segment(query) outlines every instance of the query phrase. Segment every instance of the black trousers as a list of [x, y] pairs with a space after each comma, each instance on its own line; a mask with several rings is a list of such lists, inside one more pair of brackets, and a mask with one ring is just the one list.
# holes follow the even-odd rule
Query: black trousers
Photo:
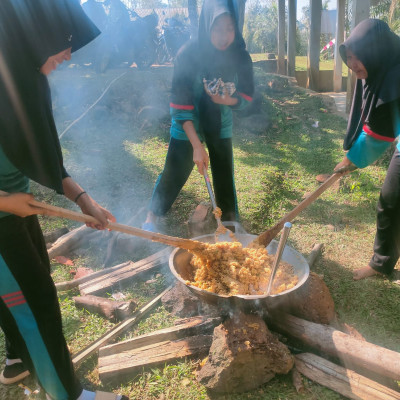
[[[191, 173], [194, 165], [193, 158], [193, 149], [190, 141], [171, 138], [165, 163], [163, 172], [159, 175], [154, 188], [149, 208], [156, 216], [163, 216], [171, 207]], [[238, 219], [238, 214], [234, 176], [232, 139], [205, 139], [209, 153], [214, 190], [217, 205], [222, 211], [222, 220], [229, 221], [234, 221]]]
[[369, 265], [375, 270], [381, 273], [390, 274], [394, 269], [400, 255], [400, 152], [396, 149], [390, 163], [388, 171], [380, 193], [377, 209], [377, 228], [374, 245], [374, 253]]
[[82, 392], [82, 388], [75, 374], [68, 349], [63, 335], [61, 315], [56, 289], [50, 274], [50, 265], [44, 240], [37, 216], [22, 218], [12, 215], [0, 219], [0, 324], [12, 349], [8, 344], [7, 355], [16, 358], [21, 358], [24, 364], [36, 378], [45, 391], [55, 400], [76, 400]]

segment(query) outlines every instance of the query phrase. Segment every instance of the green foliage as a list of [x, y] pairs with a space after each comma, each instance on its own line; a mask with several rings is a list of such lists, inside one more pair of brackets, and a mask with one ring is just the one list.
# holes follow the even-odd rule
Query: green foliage
[[258, 1], [248, 7], [247, 6], [245, 21], [243, 31], [243, 35], [246, 41], [248, 50], [252, 53], [257, 52], [269, 52], [276, 53], [277, 49], [277, 33], [278, 19], [277, 4], [274, 2], [265, 5]]
[[372, 6], [370, 10], [371, 18], [376, 18], [381, 19], [387, 23], [392, 30], [398, 34], [400, 34], [400, 0], [380, 0], [376, 5]]

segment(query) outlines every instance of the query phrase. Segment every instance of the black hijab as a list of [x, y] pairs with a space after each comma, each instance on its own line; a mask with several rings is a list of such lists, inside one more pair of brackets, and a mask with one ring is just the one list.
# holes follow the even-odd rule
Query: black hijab
[[342, 59], [347, 65], [346, 49], [351, 50], [362, 63], [368, 72], [368, 76], [366, 80], [357, 80], [346, 135], [343, 146], [345, 150], [349, 149], [362, 131], [363, 124], [368, 122], [370, 116], [373, 110], [379, 106], [393, 101], [400, 98], [400, 38], [393, 32], [390, 29], [386, 23], [377, 19], [368, 19], [361, 22], [356, 26], [347, 40], [339, 48]]
[[[239, 72], [243, 65], [249, 58], [243, 37], [238, 28], [238, 22], [237, 5], [236, 0], [204, 0], [199, 22], [198, 44], [199, 48], [199, 59], [200, 69], [203, 78], [209, 80], [221, 78], [225, 82], [233, 82], [235, 75]], [[225, 14], [230, 15], [233, 19], [235, 30], [235, 38], [233, 43], [224, 51], [217, 50], [211, 42], [211, 29], [217, 18]], [[200, 103], [200, 120], [205, 132], [219, 134], [221, 126], [221, 117], [219, 105], [213, 102], [204, 90]], [[240, 82], [243, 86], [242, 91], [247, 94], [252, 95], [254, 90], [253, 85], [253, 78], [250, 76]]]
[[49, 57], [69, 48], [74, 52], [93, 40], [100, 32], [83, 11], [78, 0], [0, 0], [0, 144], [10, 161], [25, 175], [31, 179], [58, 192], [63, 193], [62, 180], [67, 174], [63, 166], [62, 153], [52, 112], [51, 96], [47, 78], [38, 71]]

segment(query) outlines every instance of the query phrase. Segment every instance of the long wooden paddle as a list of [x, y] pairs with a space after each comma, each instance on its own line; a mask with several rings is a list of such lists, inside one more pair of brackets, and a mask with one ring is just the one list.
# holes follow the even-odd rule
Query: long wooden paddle
[[[189, 250], [200, 250], [205, 247], [202, 242], [170, 236], [158, 233], [151, 232], [130, 226], [112, 222], [108, 222], [107, 229], [108, 229], [140, 237], [157, 242], [165, 243], [164, 244]], [[78, 212], [51, 205], [34, 200], [30, 200], [29, 204], [38, 209], [37, 214], [59, 217], [85, 223], [94, 223], [98, 224], [98, 221], [94, 217]], [[0, 196], [5, 196], [10, 194], [0, 190]]]
[[336, 172], [332, 175], [312, 193], [307, 197], [298, 205], [290, 212], [288, 213], [271, 228], [261, 234], [249, 244], [249, 247], [260, 245], [264, 247], [268, 246], [269, 244], [277, 235], [282, 229], [285, 223], [293, 220], [296, 216], [313, 202], [326, 190], [342, 177], [346, 172], [352, 171], [357, 168], [352, 166], [351, 167], [343, 168]]

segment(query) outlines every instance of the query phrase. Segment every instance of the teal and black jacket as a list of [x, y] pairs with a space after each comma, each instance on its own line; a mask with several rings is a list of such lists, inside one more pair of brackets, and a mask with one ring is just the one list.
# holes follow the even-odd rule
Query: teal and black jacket
[[[188, 140], [182, 126], [183, 121], [192, 120], [196, 130], [202, 140], [204, 130], [210, 131], [219, 128], [217, 133], [220, 138], [228, 138], [232, 137], [233, 110], [242, 110], [251, 102], [254, 91], [254, 85], [252, 63], [249, 53], [244, 49], [234, 49], [230, 51], [220, 52], [215, 49], [208, 53], [211, 59], [209, 63], [202, 56], [198, 41], [191, 41], [184, 46], [178, 54], [175, 64], [172, 86], [170, 109], [172, 119], [171, 130], [171, 137], [182, 140]], [[210, 80], [220, 78], [225, 82], [234, 82], [237, 91], [231, 96], [238, 98], [238, 103], [234, 106], [211, 104], [203, 87], [203, 78]]]

